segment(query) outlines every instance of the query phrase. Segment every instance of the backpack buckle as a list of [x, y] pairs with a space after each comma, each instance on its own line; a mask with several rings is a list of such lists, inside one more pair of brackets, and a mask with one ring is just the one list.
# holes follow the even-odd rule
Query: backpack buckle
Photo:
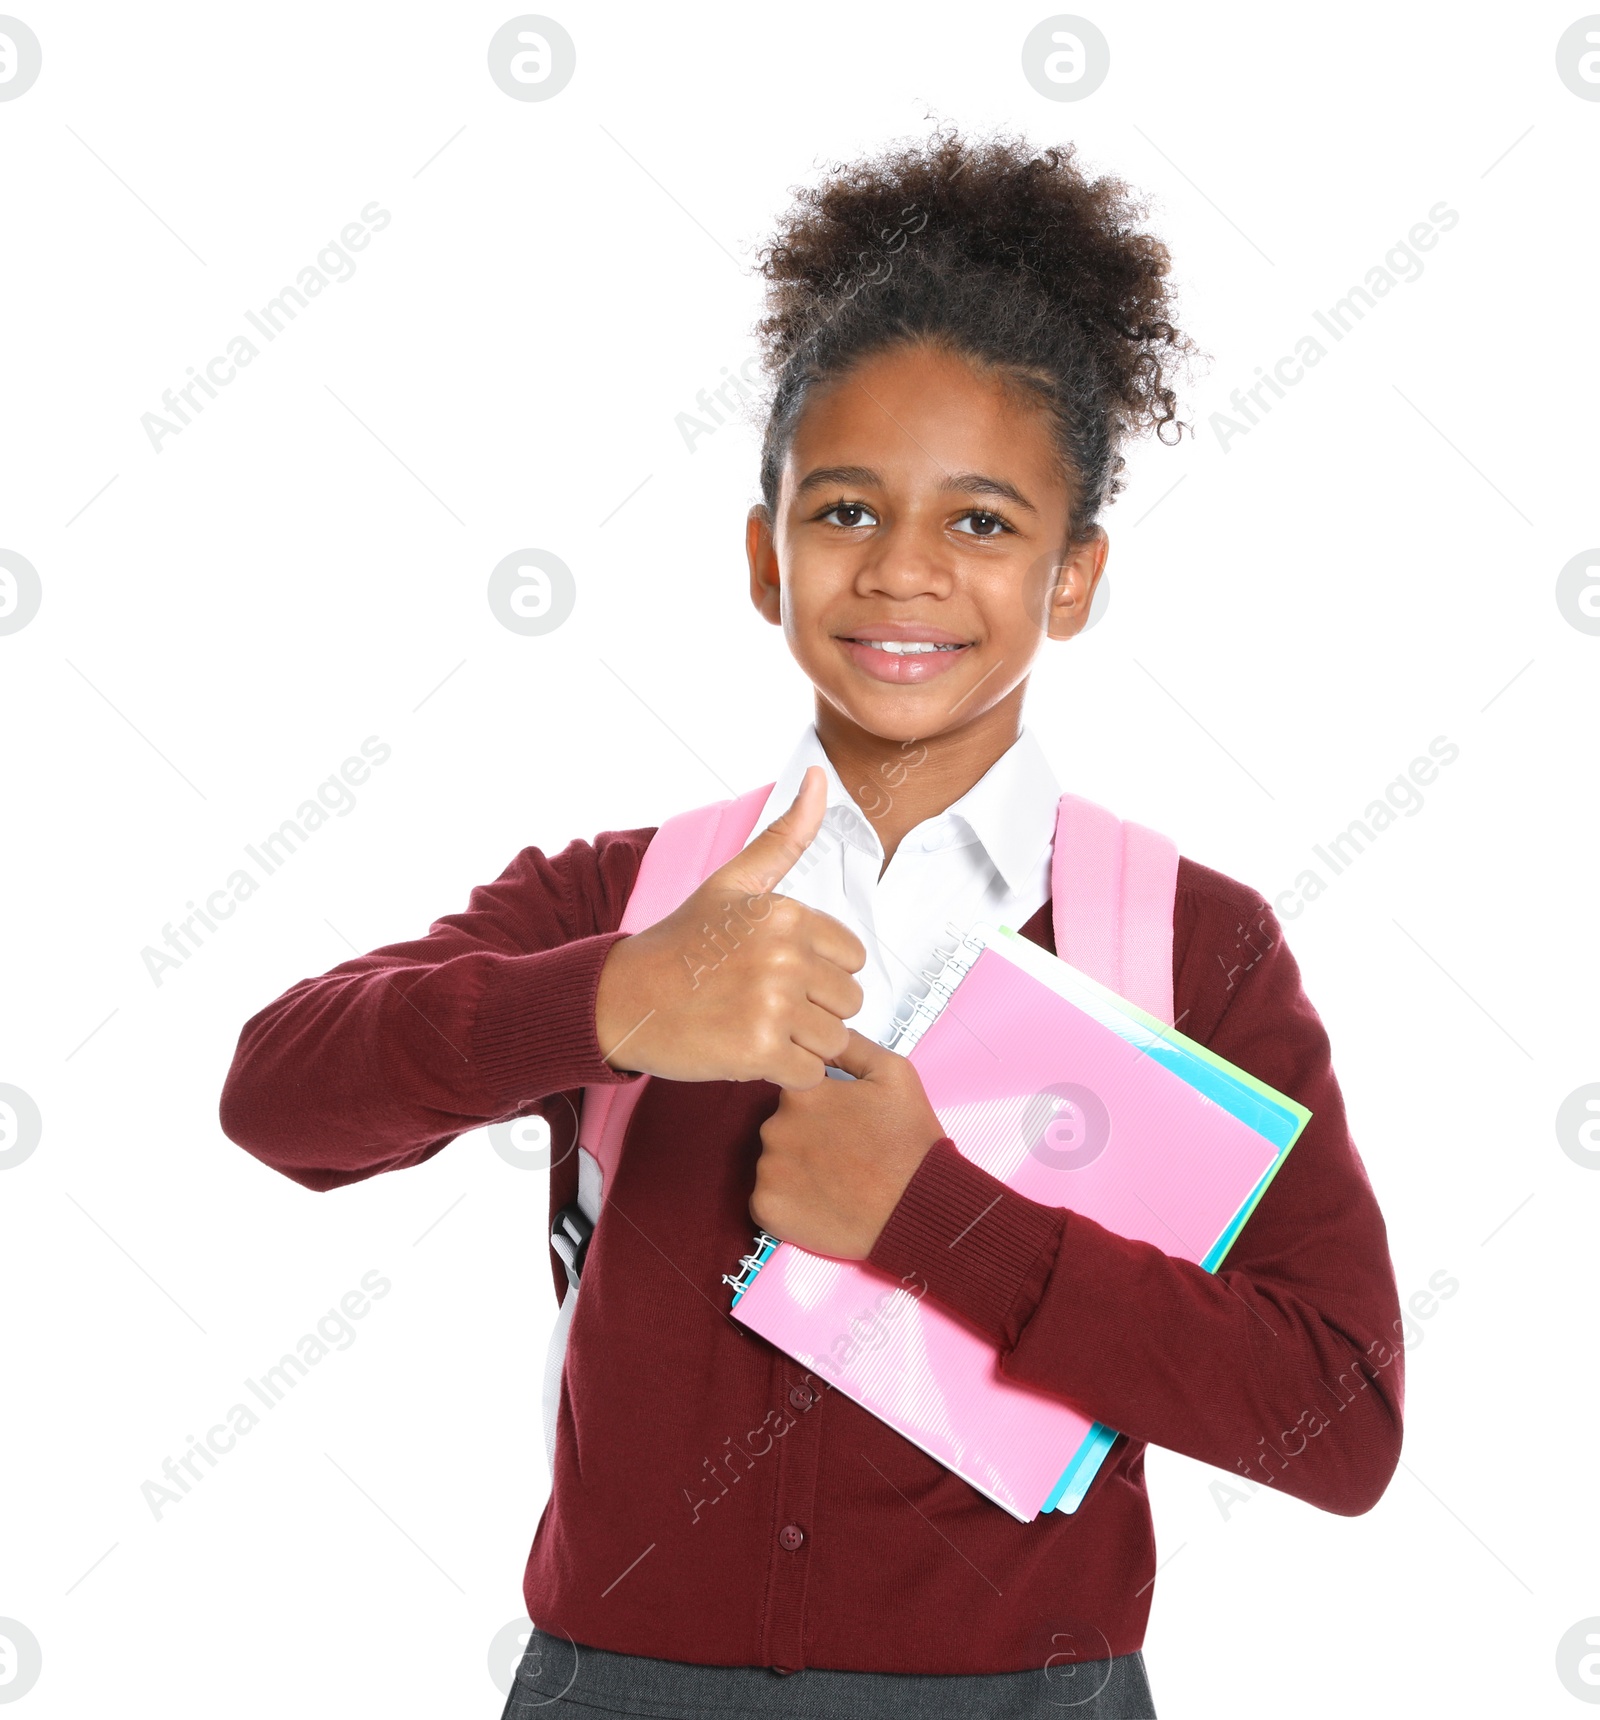
[[576, 1290], [595, 1226], [575, 1202], [560, 1209], [553, 1220], [550, 1245], [565, 1267], [571, 1288]]

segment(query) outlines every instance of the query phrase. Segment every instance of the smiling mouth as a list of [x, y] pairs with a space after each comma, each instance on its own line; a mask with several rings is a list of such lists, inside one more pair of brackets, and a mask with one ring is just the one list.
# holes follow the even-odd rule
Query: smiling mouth
[[906, 639], [874, 639], [840, 635], [835, 637], [841, 650], [860, 674], [875, 682], [890, 686], [913, 687], [928, 683], [954, 672], [957, 659], [975, 647], [974, 642]]
[[968, 648], [965, 643], [952, 643], [948, 644], [923, 641], [861, 640], [848, 636], [842, 636], [849, 643], [885, 652], [894, 655], [911, 655], [938, 652], [953, 652]]

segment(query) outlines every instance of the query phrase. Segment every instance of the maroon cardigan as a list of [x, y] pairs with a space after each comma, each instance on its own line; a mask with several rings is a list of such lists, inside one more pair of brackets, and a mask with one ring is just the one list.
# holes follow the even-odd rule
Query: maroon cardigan
[[[910, 1183], [870, 1257], [891, 1281], [907, 1274], [998, 1345], [1004, 1374], [1123, 1432], [1078, 1511], [1020, 1523], [840, 1393], [731, 1319], [723, 1277], [747, 1250], [759, 1126], [777, 1104], [772, 1084], [648, 1082], [589, 1252], [567, 1354], [552, 1493], [536, 1531], [523, 1589], [531, 1619], [582, 1644], [685, 1662], [891, 1672], [994, 1673], [1130, 1652], [1142, 1645], [1156, 1571], [1143, 1453], [1150, 1441], [1346, 1516], [1371, 1509], [1398, 1465], [1403, 1401], [1402, 1325], [1383, 1218], [1349, 1132], [1325, 1034], [1273, 912], [1255, 890], [1182, 858], [1173, 928], [1176, 1026], [1311, 1109], [1312, 1119], [1217, 1274], [1013, 1192], [940, 1141]], [[594, 1023], [598, 978], [652, 829], [575, 841], [553, 858], [532, 847], [422, 938], [387, 946], [298, 983], [245, 1023], [220, 1104], [225, 1134], [269, 1166], [319, 1192], [427, 1161], [460, 1133], [511, 1116], [543, 1114], [553, 1133], [552, 1210], [576, 1198], [574, 1126], [582, 1086], [625, 1079], [603, 1062]], [[1022, 930], [1053, 950], [1049, 903]]]

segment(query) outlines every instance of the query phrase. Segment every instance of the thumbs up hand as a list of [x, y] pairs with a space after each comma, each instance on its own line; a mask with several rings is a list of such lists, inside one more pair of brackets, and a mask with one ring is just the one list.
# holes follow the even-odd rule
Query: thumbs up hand
[[750, 1206], [751, 1217], [764, 1229], [811, 1252], [848, 1260], [865, 1259], [928, 1150], [945, 1132], [910, 1061], [851, 1029], [845, 1050], [831, 1062], [857, 1078], [851, 1082], [826, 1079], [804, 1090], [784, 1090], [776, 1110], [761, 1127], [762, 1150]]
[[818, 834], [826, 804], [826, 778], [820, 767], [811, 766], [790, 808], [706, 880], [679, 908], [653, 926], [615, 942], [602, 968], [596, 1002], [596, 1028], [605, 1059], [612, 1067], [680, 1080], [767, 1080], [793, 1091], [823, 1083], [825, 1064], [845, 1051], [851, 1038], [844, 1022], [862, 1009], [863, 991], [853, 975], [866, 964], [861, 940], [837, 919], [773, 892]]

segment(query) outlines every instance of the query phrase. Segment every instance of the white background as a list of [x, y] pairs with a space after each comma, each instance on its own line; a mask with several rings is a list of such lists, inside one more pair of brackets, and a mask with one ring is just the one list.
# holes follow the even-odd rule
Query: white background
[[[36, 87], [0, 108], [5, 346], [0, 542], [39, 569], [43, 607], [0, 645], [7, 902], [0, 1075], [40, 1106], [42, 1144], [0, 1180], [4, 1493], [0, 1609], [39, 1639], [45, 1670], [18, 1715], [499, 1715], [488, 1644], [521, 1610], [520, 1575], [547, 1488], [536, 1402], [551, 1296], [541, 1182], [467, 1134], [422, 1168], [314, 1197], [221, 1135], [216, 1102], [242, 1022], [295, 981], [457, 910], [520, 849], [636, 825], [772, 779], [810, 713], [807, 683], [747, 602], [741, 527], [757, 486], [754, 433], [731, 424], [687, 450], [674, 418], [749, 356], [760, 291], [748, 261], [797, 182], [940, 118], [1065, 142], [1151, 197], [1150, 224], [1172, 247], [1184, 324], [1212, 359], [1184, 393], [1198, 436], [1136, 450], [1110, 529], [1109, 614], [1039, 665], [1027, 714], [1066, 786], [1173, 835], [1182, 852], [1275, 896], [1440, 734], [1461, 749], [1425, 798], [1284, 926], [1330, 1036], [1356, 1140], [1386, 1216], [1402, 1299], [1443, 1270], [1460, 1282], [1410, 1347], [1403, 1465], [1371, 1514], [1345, 1520], [1266, 1492], [1223, 1514], [1209, 1468], [1154, 1450], [1147, 1465], [1161, 1560], [1145, 1655], [1162, 1716], [1579, 1713], [1555, 1674], [1557, 1641], [1600, 1608], [1594, 1373], [1600, 1172], [1562, 1153], [1553, 1122], [1564, 1097], [1596, 1079], [1594, 691], [1600, 643], [1562, 617], [1556, 573], [1595, 543], [1594, 179], [1600, 110], [1555, 75], [1570, 9], [1092, 5], [1113, 57], [1104, 86], [1078, 103], [1038, 95], [1018, 56], [1042, 8], [827, 4], [719, 10], [559, 3], [578, 71], [551, 101], [512, 101], [487, 76], [486, 44], [511, 10], [467, 6], [63, 7], [16, 0], [45, 54]], [[394, 1287], [336, 1352], [158, 1522], [139, 1490], [372, 1268]], [[140, 955], [373, 734], [393, 755], [328, 826], [158, 987]], [[393, 219], [335, 285], [158, 454], [139, 424], [374, 199]], [[1209, 422], [1443, 199], [1460, 221], [1273, 412], [1223, 450]], [[549, 637], [515, 636], [488, 609], [490, 567], [529, 545], [559, 554], [577, 579], [576, 612]]]

